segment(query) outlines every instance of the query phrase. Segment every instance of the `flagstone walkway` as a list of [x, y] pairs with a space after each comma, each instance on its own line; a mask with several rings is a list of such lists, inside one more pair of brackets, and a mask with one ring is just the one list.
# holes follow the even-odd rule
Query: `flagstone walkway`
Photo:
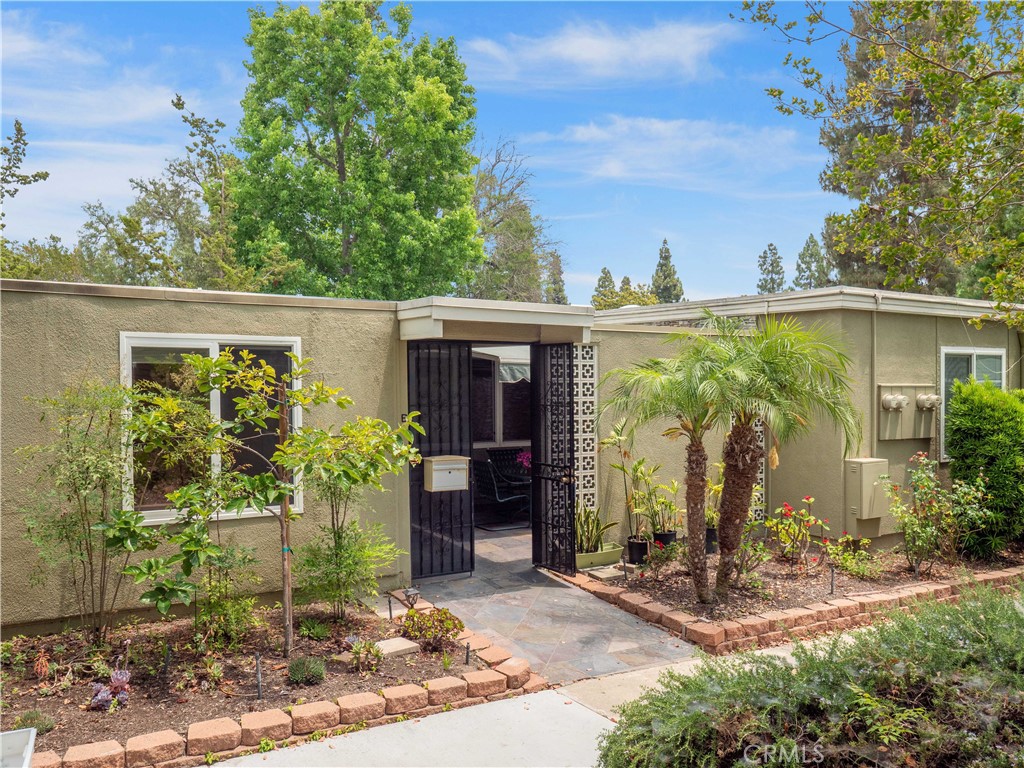
[[476, 531], [476, 570], [472, 576], [418, 584], [423, 597], [436, 605], [447, 607], [474, 631], [489, 637], [494, 643], [529, 661], [534, 671], [556, 684], [682, 660], [691, 656], [695, 647], [573, 586], [531, 566], [531, 540], [529, 531], [484, 532]]

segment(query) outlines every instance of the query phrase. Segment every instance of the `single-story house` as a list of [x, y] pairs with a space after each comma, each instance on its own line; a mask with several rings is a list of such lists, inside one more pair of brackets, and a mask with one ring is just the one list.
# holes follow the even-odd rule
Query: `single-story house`
[[[813, 494], [816, 514], [832, 519], [832, 530], [891, 540], [894, 529], [878, 493], [877, 476], [886, 472], [901, 482], [908, 457], [921, 449], [942, 455], [943, 405], [956, 378], [988, 377], [1006, 388], [1022, 388], [1022, 334], [992, 320], [976, 329], [970, 322], [993, 311], [987, 302], [841, 287], [597, 312], [593, 308], [430, 297], [404, 303], [34, 281], [1, 281], [2, 345], [0, 352], [0, 514], [2, 518], [2, 621], [5, 632], [56, 623], [74, 614], [74, 600], [55, 584], [35, 585], [30, 579], [37, 557], [20, 516], [36, 493], [15, 451], [50, 439], [32, 397], [54, 396], [85, 376], [130, 382], [167, 375], [183, 351], [215, 355], [224, 347], [249, 348], [275, 365], [286, 365], [285, 351], [313, 359], [313, 369], [356, 401], [351, 411], [396, 422], [418, 410], [427, 434], [417, 443], [424, 456], [462, 456], [483, 467], [488, 456], [512, 457], [529, 450], [531, 467], [520, 495], [530, 496], [535, 562], [561, 571], [573, 569], [572, 516], [576, 501], [601, 508], [612, 520], [625, 516], [621, 477], [610, 466], [617, 458], [597, 446], [611, 419], [598, 423], [599, 382], [607, 372], [645, 358], [670, 354], [670, 335], [699, 321], [703, 309], [756, 321], [770, 314], [793, 315], [806, 322], [822, 322], [844, 333], [852, 361], [854, 400], [864, 417], [864, 438], [859, 454], [844, 461], [841, 437], [826, 424], [782, 450], [780, 468], [766, 472], [756, 514]], [[426, 463], [388, 481], [388, 492], [369, 495], [363, 515], [381, 523], [406, 553], [384, 580], [395, 585], [474, 570], [474, 528], [489, 500], [479, 496], [487, 479], [472, 469], [448, 489]], [[222, 537], [256, 549], [265, 592], [273, 593], [278, 586], [277, 522], [252, 511], [221, 521]], [[682, 480], [684, 450], [653, 427], [638, 435], [635, 452], [662, 466], [660, 478]], [[293, 535], [297, 546], [325, 519], [325, 509], [307, 493]], [[135, 500], [154, 524], [170, 519], [160, 497]], [[721, 435], [708, 445], [712, 461], [720, 454]], [[134, 593], [124, 595], [124, 608], [137, 607]], [[231, 404], [210, 398], [215, 414]], [[313, 422], [327, 415], [316, 410], [306, 417]]]

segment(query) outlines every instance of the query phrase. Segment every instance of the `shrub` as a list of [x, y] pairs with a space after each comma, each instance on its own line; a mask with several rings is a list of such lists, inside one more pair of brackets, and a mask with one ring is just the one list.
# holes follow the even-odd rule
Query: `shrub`
[[979, 557], [990, 558], [999, 552], [1008, 540], [1024, 536], [1024, 401], [1014, 393], [1003, 391], [990, 382], [971, 381], [967, 383], [955, 382], [953, 396], [946, 409], [946, 452], [953, 461], [950, 468], [952, 479], [971, 484], [979, 475], [983, 475], [989, 496], [986, 505], [993, 514], [991, 524], [983, 530], [971, 534], [966, 541], [967, 553]]
[[52, 718], [38, 710], [29, 710], [13, 718], [13, 729], [23, 729], [32, 728], [36, 729], [38, 735], [43, 735], [53, 730], [56, 726], [56, 721]]
[[[805, 566], [811, 565], [812, 559], [808, 556], [813, 542], [812, 535], [816, 529], [822, 534], [829, 530], [827, 526], [828, 520], [819, 519], [810, 512], [815, 499], [806, 495], [803, 499], [805, 506], [797, 510], [787, 503], [775, 510], [777, 517], [765, 520], [764, 526], [774, 535], [779, 547], [779, 554], [785, 560]], [[818, 558], [813, 558], [813, 562], [818, 562]]]
[[602, 522], [600, 508], [590, 508], [581, 501], [577, 503], [575, 519], [576, 553], [588, 553], [601, 552], [603, 547], [603, 537], [606, 532], [617, 525], [617, 521]]
[[404, 617], [402, 628], [402, 634], [407, 638], [418, 641], [425, 650], [442, 650], [445, 644], [453, 642], [458, 634], [464, 630], [464, 625], [462, 621], [453, 615], [445, 608], [439, 608], [424, 614], [411, 608]]
[[756, 535], [761, 524], [752, 515], [745, 524], [741, 541], [736, 557], [735, 563], [734, 582], [739, 587], [746, 582], [753, 583], [753, 575], [756, 570], [771, 559], [772, 555], [766, 544], [765, 539], [757, 537]]
[[322, 658], [314, 657], [299, 657], [289, 662], [288, 669], [289, 681], [295, 685], [312, 685], [321, 683], [325, 678], [325, 663]]
[[376, 596], [378, 592], [377, 574], [393, 563], [402, 552], [384, 532], [382, 526], [370, 524], [364, 525], [354, 520], [342, 523], [337, 527], [322, 526], [319, 535], [313, 543], [303, 548], [297, 571], [304, 602], [326, 602], [331, 604], [338, 618], [344, 618], [346, 605], [359, 599]]
[[653, 541], [648, 554], [645, 560], [645, 569], [649, 571], [652, 577], [656, 580], [660, 578], [661, 572], [665, 566], [677, 560], [682, 552], [680, 546], [676, 541], [666, 546], [661, 541]]
[[317, 641], [321, 641], [325, 640], [331, 636], [331, 629], [329, 625], [316, 619], [309, 617], [305, 617], [300, 620], [299, 627], [299, 632], [300, 636]]
[[196, 617], [196, 629], [207, 648], [220, 648], [237, 649], [251, 630], [263, 623], [257, 608], [257, 597], [238, 594], [241, 583], [259, 584], [261, 580], [255, 573], [254, 568], [257, 562], [252, 549], [228, 546], [207, 561], [211, 565], [202, 581], [201, 593], [204, 597], [198, 601]]
[[874, 554], [868, 550], [872, 540], [865, 538], [856, 538], [846, 533], [834, 542], [824, 539], [823, 543], [830, 562], [838, 569], [855, 578], [872, 580], [879, 578], [882, 573], [882, 565]]
[[[1005, 595], [986, 587], [967, 592], [957, 604], [922, 603], [912, 616], [894, 610], [887, 621], [869, 630], [793, 648], [793, 660], [766, 654], [744, 654], [727, 658], [706, 658], [690, 676], [667, 671], [660, 680], [660, 687], [623, 706], [616, 727], [601, 737], [599, 764], [607, 767], [777, 765], [822, 764], [840, 766], [868, 762], [881, 766], [936, 765], [1016, 765], [1005, 757], [1024, 751], [1021, 691], [1024, 687], [1024, 611], [1019, 610], [1020, 592]], [[796, 760], [778, 760], [780, 753], [795, 754]]]
[[955, 480], [951, 491], [944, 490], [937, 476], [937, 463], [922, 451], [910, 458], [909, 501], [904, 500], [898, 485], [886, 483], [886, 492], [890, 499], [890, 512], [894, 517], [898, 529], [904, 536], [904, 552], [916, 575], [930, 572], [932, 564], [941, 556], [951, 563], [958, 560], [971, 538], [985, 529], [991, 516], [983, 505], [986, 493], [983, 478], [977, 477], [971, 486]]

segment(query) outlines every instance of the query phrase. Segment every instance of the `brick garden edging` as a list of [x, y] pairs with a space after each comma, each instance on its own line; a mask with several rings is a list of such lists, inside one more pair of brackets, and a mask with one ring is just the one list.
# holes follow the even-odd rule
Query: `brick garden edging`
[[245, 713], [238, 721], [226, 717], [190, 724], [184, 738], [175, 731], [163, 730], [130, 738], [124, 746], [113, 740], [68, 747], [62, 759], [55, 751], [36, 752], [32, 759], [32, 768], [186, 768], [206, 764], [208, 754], [219, 760], [257, 752], [262, 738], [274, 742], [276, 748], [343, 734], [407, 719], [411, 719], [544, 690], [549, 686], [545, 679], [531, 672], [529, 663], [492, 644], [490, 639], [467, 630], [459, 635], [458, 641], [482, 652], [476, 655], [490, 668], [430, 680], [420, 685], [410, 684], [386, 688], [378, 693], [354, 693], [331, 700], [299, 704], [283, 709], [274, 709]]
[[593, 579], [583, 573], [563, 579], [612, 604], [695, 644], [710, 655], [722, 655], [870, 624], [888, 610], [897, 608], [908, 612], [917, 601], [933, 599], [943, 602], [956, 601], [964, 588], [973, 584], [986, 584], [1006, 591], [1015, 582], [1024, 582], [1024, 565], [997, 571], [979, 572], [963, 580], [937, 580], [890, 589], [855, 594], [794, 608], [741, 617], [734, 620], [711, 621], [690, 615], [654, 601], [645, 595]]

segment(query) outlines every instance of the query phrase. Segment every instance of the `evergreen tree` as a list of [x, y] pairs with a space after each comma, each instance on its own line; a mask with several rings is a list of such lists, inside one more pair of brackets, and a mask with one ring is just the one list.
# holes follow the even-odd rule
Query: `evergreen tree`
[[592, 297], [592, 305], [597, 309], [606, 309], [611, 308], [617, 298], [618, 292], [612, 275], [607, 267], [603, 267], [596, 285], [594, 293]]
[[758, 293], [763, 294], [779, 293], [785, 289], [785, 276], [781, 260], [776, 247], [773, 243], [769, 243], [767, 247], [758, 258], [758, 266], [761, 276], [757, 284]]
[[793, 282], [793, 288], [799, 290], [825, 287], [834, 284], [833, 267], [826, 253], [817, 239], [812, 232], [808, 238], [798, 256], [796, 267], [796, 275]]
[[671, 260], [671, 253], [667, 243], [667, 239], [663, 239], [662, 245], [659, 251], [659, 259], [652, 280], [652, 289], [660, 303], [674, 303], [682, 300], [684, 293], [681, 281]]
[[545, 303], [565, 305], [569, 303], [566, 295], [562, 262], [560, 254], [556, 249], [551, 249], [544, 254], [543, 261], [544, 276], [543, 299]]

